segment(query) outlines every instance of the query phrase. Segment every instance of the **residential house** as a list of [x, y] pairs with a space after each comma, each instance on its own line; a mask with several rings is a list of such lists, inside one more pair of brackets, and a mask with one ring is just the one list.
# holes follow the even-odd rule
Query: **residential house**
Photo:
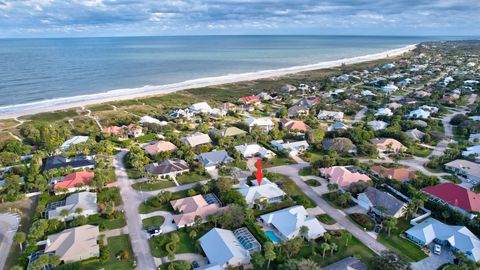
[[282, 140], [274, 140], [270, 142], [271, 144], [276, 150], [281, 151], [286, 151], [291, 156], [296, 156], [302, 153], [310, 147], [307, 141], [303, 140], [304, 141], [299, 141], [285, 142]]
[[460, 176], [467, 178], [467, 181], [475, 185], [480, 183], [480, 164], [475, 163], [470, 161], [461, 159], [458, 159], [445, 164], [444, 165], [446, 169], [451, 171]]
[[94, 161], [94, 155], [80, 154], [72, 157], [68, 157], [64, 155], [57, 155], [45, 158], [43, 161], [43, 169], [46, 170], [63, 168], [70, 167], [75, 170], [93, 169], [95, 164]]
[[386, 107], [392, 110], [395, 110], [403, 106], [402, 105], [402, 104], [395, 102], [390, 103], [386, 104]]
[[280, 119], [280, 124], [289, 132], [293, 133], [304, 134], [311, 130], [311, 127], [310, 127], [302, 121], [298, 120], [284, 119]]
[[307, 116], [309, 113], [309, 107], [304, 105], [295, 105], [287, 109], [288, 118], [289, 117], [296, 117]]
[[163, 160], [155, 163], [145, 165], [146, 172], [150, 174], [155, 175], [159, 178], [163, 178], [167, 177], [174, 178], [178, 175], [189, 171], [189, 167], [188, 163], [183, 160], [179, 159], [171, 159], [167, 160]]
[[221, 207], [220, 202], [213, 193], [204, 195], [210, 198], [208, 202], [203, 195], [197, 195], [190, 197], [183, 198], [176, 200], [171, 201], [170, 203], [173, 209], [180, 214], [174, 214], [173, 219], [178, 228], [182, 228], [187, 226], [191, 226], [195, 223], [195, 219], [198, 215], [204, 223], [206, 220], [207, 216], [212, 215], [218, 213], [227, 209], [227, 207]]
[[64, 151], [68, 151], [71, 145], [74, 145], [87, 142], [89, 139], [89, 137], [87, 136], [75, 136], [71, 138], [63, 143], [60, 147], [61, 150]]
[[379, 109], [378, 109], [376, 113], [373, 115], [378, 116], [392, 116], [393, 114], [393, 113], [390, 108], [381, 108]]
[[82, 171], [78, 172], [71, 173], [63, 177], [52, 180], [53, 189], [56, 194], [67, 193], [73, 192], [81, 190], [88, 190], [91, 182], [95, 175], [93, 171]]
[[255, 96], [251, 95], [252, 96], [248, 96], [242, 97], [238, 101], [246, 105], [257, 105], [261, 103], [261, 100]]
[[123, 136], [125, 135], [125, 131], [124, 127], [114, 126], [110, 126], [102, 129], [102, 134], [110, 136]]
[[372, 92], [373, 91], [367, 90], [363, 90], [362, 92], [361, 90], [361, 95], [364, 96], [375, 96], [377, 95]]
[[423, 188], [422, 191], [430, 195], [437, 201], [439, 201], [444, 204], [447, 204], [454, 209], [464, 214], [465, 216], [474, 217], [470, 212], [480, 212], [480, 195], [465, 188], [459, 185], [451, 183], [443, 183]]
[[405, 181], [413, 179], [417, 178], [416, 177], [416, 173], [407, 168], [387, 168], [383, 166], [379, 165], [381, 166], [373, 166], [369, 168], [376, 174], [376, 175], [384, 177], [389, 179], [401, 181]]
[[214, 150], [214, 151], [203, 153], [197, 155], [197, 159], [202, 162], [203, 165], [205, 169], [213, 169], [220, 165], [233, 161], [233, 158], [229, 156], [227, 152], [224, 150]]
[[477, 262], [480, 260], [480, 240], [467, 228], [463, 226], [458, 226], [448, 225], [433, 218], [429, 218], [414, 226], [405, 232], [407, 238], [422, 246], [428, 246], [432, 244], [439, 244], [453, 252], [462, 253], [467, 256], [470, 260]]
[[266, 158], [268, 159], [272, 158], [277, 155], [273, 152], [257, 144], [252, 144], [248, 145], [247, 144], [243, 145], [235, 146], [235, 149], [241, 153], [244, 159], [245, 158], [249, 158], [257, 156], [262, 158]]
[[365, 182], [370, 181], [370, 178], [360, 170], [353, 166], [332, 166], [334, 167], [322, 168], [320, 170], [321, 175], [327, 178], [331, 183], [336, 184], [341, 188], [346, 188], [351, 184], [356, 182], [363, 181]]
[[387, 127], [388, 127], [388, 123], [385, 122], [380, 120], [373, 120], [375, 121], [371, 121], [367, 122], [367, 125], [372, 127], [374, 131], [376, 131], [384, 129]]
[[59, 233], [48, 236], [47, 241], [46, 239], [45, 253], [54, 253], [55, 256], [59, 256], [61, 261], [67, 264], [73, 262], [82, 261], [94, 257], [100, 257], [100, 248], [97, 242], [100, 234], [98, 226], [87, 225], [67, 229]]
[[257, 118], [250, 117], [244, 120], [246, 124], [247, 124], [249, 128], [249, 132], [251, 132], [254, 127], [256, 126], [268, 133], [268, 132], [274, 128], [274, 124], [270, 118], [269, 117]]
[[319, 103], [321, 100], [320, 98], [316, 97], [304, 97], [298, 101], [297, 105], [301, 106], [305, 106], [309, 108], [313, 107], [314, 105]]
[[322, 268], [325, 270], [368, 270], [368, 266], [358, 259], [354, 257], [348, 257], [341, 260], [331, 264], [324, 267]]
[[318, 112], [317, 118], [321, 120], [335, 121], [339, 121], [343, 120], [344, 114], [343, 112], [331, 111], [322, 110]]
[[430, 116], [431, 112], [429, 111], [424, 110], [420, 108], [410, 112], [408, 115], [409, 118], [413, 118], [428, 119]]
[[267, 93], [266, 92], [262, 92], [258, 94], [257, 93], [256, 97], [261, 100], [268, 101], [273, 99], [273, 97]]
[[[265, 202], [270, 205], [276, 203], [280, 202], [286, 197], [286, 193], [281, 190], [275, 183], [271, 182], [266, 178], [264, 178], [259, 186], [257, 181], [252, 181], [254, 185], [250, 186], [245, 184], [239, 188], [238, 192], [239, 191], [245, 199], [249, 207], [252, 208], [259, 202]], [[262, 210], [262, 204], [256, 205]]]
[[480, 142], [480, 133], [475, 133], [477, 134], [470, 134], [469, 138], [469, 142], [476, 144], [479, 144]]
[[201, 132], [191, 132], [186, 136], [181, 138], [180, 141], [190, 146], [191, 147], [195, 147], [200, 145], [209, 144], [212, 142], [210, 136]]
[[389, 153], [393, 152], [394, 153], [398, 153], [398, 152], [407, 150], [407, 148], [401, 143], [397, 140], [392, 138], [375, 138], [369, 141], [376, 146], [380, 152]]
[[144, 135], [143, 130], [143, 128], [141, 126], [133, 124], [131, 124], [126, 127], [128, 137], [129, 136], [131, 136], [136, 138]]
[[412, 129], [405, 131], [405, 134], [409, 137], [417, 141], [421, 141], [425, 135], [425, 133], [421, 131], [416, 128], [415, 128], [413, 129]]
[[285, 93], [289, 93], [293, 92], [297, 90], [297, 87], [294, 86], [289, 84], [287, 84], [285, 85], [280, 88], [280, 92]]
[[199, 238], [199, 242], [212, 268], [217, 265], [222, 269], [229, 269], [232, 267], [239, 267], [250, 263], [251, 258], [250, 253], [261, 251], [261, 245], [246, 228], [242, 228], [238, 229], [233, 232], [232, 231], [218, 228], [214, 228]]
[[324, 235], [326, 231], [325, 229], [315, 217], [309, 215], [303, 206], [299, 206], [297, 205], [259, 216], [263, 223], [274, 228], [279, 234], [283, 240], [287, 241], [292, 239], [298, 236], [301, 236], [300, 229], [304, 226], [308, 228], [308, 233], [304, 236], [308, 239], [316, 239]]
[[168, 152], [176, 150], [177, 148], [174, 144], [168, 141], [160, 140], [149, 143], [143, 146], [142, 147], [146, 153], [152, 156], [154, 156], [162, 152]]
[[223, 129], [220, 134], [224, 137], [231, 137], [242, 136], [247, 134], [247, 132], [243, 130], [236, 127], [228, 127], [224, 129]]
[[466, 150], [462, 152], [462, 155], [466, 157], [473, 157], [478, 162], [480, 162], [480, 145], [476, 145], [471, 147], [466, 148]]
[[164, 126], [168, 124], [169, 123], [165, 121], [161, 121], [157, 119], [147, 115], [146, 115], [140, 118], [140, 124], [144, 125], [147, 124], [154, 124], [162, 126]]
[[[71, 220], [77, 216], [76, 209], [82, 209], [81, 215], [87, 217], [98, 213], [97, 206], [97, 194], [93, 192], [80, 192], [78, 193], [74, 193], [68, 196], [64, 201], [56, 202], [47, 206], [46, 208], [46, 212], [48, 219]], [[62, 210], [68, 210], [68, 216], [62, 216], [61, 214]]]
[[210, 114], [212, 111], [212, 109], [207, 102], [198, 102], [200, 103], [196, 103], [189, 106], [188, 109], [194, 114]]
[[351, 127], [341, 122], [336, 122], [334, 123], [328, 127], [328, 131], [330, 131], [345, 130]]
[[369, 186], [365, 191], [359, 194], [358, 193], [357, 202], [361, 207], [378, 215], [382, 217], [390, 216], [389, 217], [399, 218], [405, 214], [407, 204], [399, 200], [389, 193], [385, 192]]
[[388, 84], [380, 88], [381, 91], [387, 94], [391, 94], [399, 89], [398, 87], [393, 84]]

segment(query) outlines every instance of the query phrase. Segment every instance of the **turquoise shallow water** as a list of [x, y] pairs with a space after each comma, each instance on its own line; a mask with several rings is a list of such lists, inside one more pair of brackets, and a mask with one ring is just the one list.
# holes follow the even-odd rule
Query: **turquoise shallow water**
[[119, 89], [142, 87], [146, 85], [162, 85], [200, 78], [288, 67], [375, 53], [433, 39], [420, 37], [376, 37], [354, 36], [185, 36], [181, 37], [134, 37], [112, 38], [38, 39], [5, 39], [0, 41], [0, 110], [13, 111], [12, 105], [83, 95], [89, 95]]

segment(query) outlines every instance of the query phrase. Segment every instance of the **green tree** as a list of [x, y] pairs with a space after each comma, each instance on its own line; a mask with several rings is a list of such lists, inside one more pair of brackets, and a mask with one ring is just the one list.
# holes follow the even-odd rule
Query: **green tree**
[[59, 212], [61, 213], [59, 213], [63, 220], [66, 226], [66, 217], [69, 216], [69, 211], [67, 209], [63, 209]]
[[274, 250], [274, 246], [272, 242], [266, 242], [264, 245], [264, 256], [267, 261], [267, 268], [268, 270], [271, 262], [271, 261], [276, 259], [276, 254]]
[[322, 258], [324, 259], [326, 251], [330, 250], [330, 246], [329, 244], [325, 242], [326, 243], [322, 243], [321, 245], [322, 253]]
[[373, 270], [409, 270], [411, 269], [410, 265], [411, 264], [402, 257], [398, 256], [395, 252], [391, 251], [383, 251], [380, 256], [374, 256], [370, 261], [370, 266], [371, 266]]
[[387, 229], [389, 238], [391, 235], [391, 230], [395, 228], [396, 228], [397, 220], [396, 218], [389, 216], [388, 216], [383, 220], [383, 224]]
[[251, 254], [252, 262], [256, 268], [261, 269], [262, 269], [264, 265], [266, 260], [264, 256], [259, 252], [255, 252]]
[[17, 244], [18, 244], [21, 250], [22, 252], [23, 250], [23, 244], [26, 240], [26, 234], [23, 232], [17, 232], [14, 236], [13, 241]]

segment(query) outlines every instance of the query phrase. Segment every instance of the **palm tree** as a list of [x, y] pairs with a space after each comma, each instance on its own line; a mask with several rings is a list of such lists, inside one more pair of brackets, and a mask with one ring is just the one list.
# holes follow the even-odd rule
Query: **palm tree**
[[266, 258], [268, 262], [267, 265], [267, 269], [269, 269], [270, 262], [276, 258], [276, 255], [274, 251], [274, 246], [272, 242], [266, 242], [264, 245], [264, 254], [265, 260]]
[[322, 253], [323, 251], [322, 257], [324, 260], [325, 254], [325, 252], [330, 249], [330, 245], [329, 244], [325, 242], [326, 243], [322, 243], [321, 245]]
[[190, 238], [193, 240], [196, 238], [197, 234], [198, 233], [194, 230], [191, 230], [189, 234]]
[[308, 236], [309, 228], [306, 226], [301, 226], [299, 231], [302, 236], [306, 239]]
[[413, 217], [415, 213], [414, 210], [415, 212], [415, 205], [411, 202], [407, 204], [405, 216], [405, 220], [408, 220], [409, 217]]
[[388, 216], [383, 220], [383, 224], [386, 228], [387, 226], [388, 233], [389, 238], [391, 235], [391, 229], [395, 227], [397, 223], [397, 219], [393, 217]]
[[66, 218], [69, 214], [69, 211], [67, 209], [63, 209], [60, 211], [60, 215], [63, 219], [65, 227], [66, 225]]
[[352, 239], [352, 234], [349, 232], [345, 232], [344, 235], [346, 242], [345, 241], [345, 246], [348, 246], [348, 242]]
[[326, 240], [324, 241], [328, 243], [330, 240], [332, 236], [330, 233], [326, 232], [325, 232], [323, 236], [323, 239]]
[[83, 213], [83, 209], [81, 208], [76, 208], [75, 210], [75, 214], [78, 216], [82, 214]]
[[337, 250], [338, 248], [337, 244], [333, 243], [330, 244], [331, 257], [333, 254], [333, 252]]
[[23, 251], [23, 243], [25, 242], [26, 238], [26, 237], [25, 233], [21, 232], [17, 232], [14, 236], [13, 241], [14, 239], [14, 242], [18, 244], [20, 247], [21, 251]]

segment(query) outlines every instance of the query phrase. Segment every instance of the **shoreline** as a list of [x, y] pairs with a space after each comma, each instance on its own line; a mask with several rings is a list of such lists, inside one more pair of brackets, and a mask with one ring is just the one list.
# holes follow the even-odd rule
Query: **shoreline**
[[287, 75], [309, 71], [337, 67], [343, 65], [354, 64], [398, 56], [416, 48], [418, 44], [413, 44], [399, 48], [373, 54], [322, 62], [314, 64], [290, 67], [278, 69], [227, 75], [189, 80], [177, 83], [154, 86], [149, 85], [137, 88], [118, 89], [94, 94], [74, 96], [6, 106], [0, 106], [0, 119], [10, 119], [33, 114], [62, 110], [115, 101], [127, 100], [132, 99], [167, 94], [183, 90], [248, 81], [269, 78], [274, 78]]

